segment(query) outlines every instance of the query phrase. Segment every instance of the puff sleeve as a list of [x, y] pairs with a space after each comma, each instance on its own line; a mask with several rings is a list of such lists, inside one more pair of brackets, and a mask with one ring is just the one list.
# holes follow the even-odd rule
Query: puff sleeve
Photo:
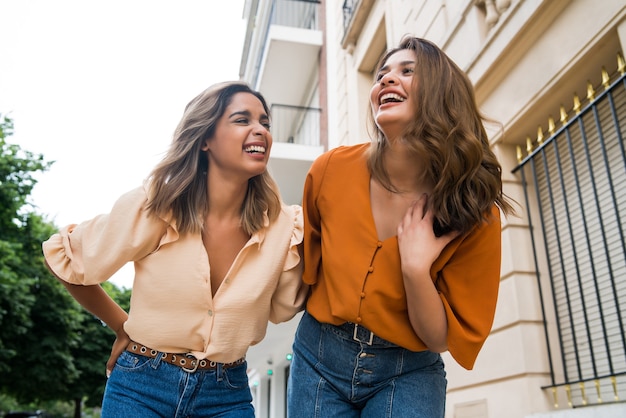
[[140, 187], [125, 194], [118, 199], [109, 214], [101, 215], [79, 224], [71, 224], [61, 229], [42, 244], [43, 253], [48, 267], [55, 276], [69, 283], [83, 285], [92, 285], [104, 282], [128, 262], [142, 258], [156, 249], [162, 237], [167, 235], [167, 222], [155, 217], [148, 218], [145, 210], [146, 196], [144, 189]]
[[303, 219], [302, 208], [297, 205], [293, 205], [286, 208], [288, 212], [293, 220], [293, 226], [288, 249], [282, 273], [279, 278], [277, 286], [272, 298], [269, 320], [274, 323], [284, 322], [290, 319], [303, 308], [306, 297], [308, 293], [308, 286], [303, 283], [302, 278], [303, 265], [300, 250], [303, 239]]

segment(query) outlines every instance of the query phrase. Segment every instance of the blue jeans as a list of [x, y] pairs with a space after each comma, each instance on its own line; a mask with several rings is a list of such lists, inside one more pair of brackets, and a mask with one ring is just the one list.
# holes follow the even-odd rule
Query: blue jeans
[[154, 417], [173, 418], [214, 417], [227, 418], [254, 418], [251, 393], [248, 384], [246, 362], [236, 367], [225, 369], [219, 363], [216, 370], [198, 370], [191, 374], [177, 366], [161, 361], [160, 353], [155, 359], [125, 351], [119, 357], [106, 386], [102, 408], [101, 418], [150, 418]]
[[305, 312], [298, 327], [293, 346], [293, 354], [288, 384], [288, 417], [297, 418], [361, 417], [382, 418], [435, 418], [444, 417], [446, 389], [446, 379], [443, 361], [439, 354], [428, 351], [412, 352], [375, 336], [370, 340], [371, 334], [365, 328], [357, 327], [357, 341], [355, 341], [355, 324], [346, 324], [339, 326], [321, 323]]

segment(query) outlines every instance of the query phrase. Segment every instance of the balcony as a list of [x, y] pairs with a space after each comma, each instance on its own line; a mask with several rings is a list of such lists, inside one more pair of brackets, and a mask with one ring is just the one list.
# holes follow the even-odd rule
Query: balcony
[[269, 17], [256, 66], [252, 80], [257, 89], [263, 93], [270, 104], [277, 103], [296, 106], [310, 103], [307, 96], [311, 89], [311, 83], [316, 81], [319, 68], [319, 55], [323, 41], [322, 33], [318, 26], [319, 2], [286, 0], [272, 0], [269, 5]]
[[343, 25], [344, 33], [342, 41], [342, 48], [347, 49], [351, 51], [354, 47], [367, 20], [367, 18], [374, 4], [374, 0], [345, 0], [342, 7], [343, 17]]
[[307, 107], [277, 104], [273, 104], [271, 108], [272, 120], [272, 134], [274, 142], [269, 163], [269, 170], [278, 183], [284, 201], [289, 204], [301, 204], [302, 188], [307, 173], [312, 161], [323, 152], [323, 148], [320, 144], [320, 121], [321, 109]]
[[319, 92], [320, 53], [323, 42], [322, 32], [319, 28], [320, 0], [245, 0], [244, 14], [249, 21], [245, 39], [239, 76], [263, 94], [271, 108], [273, 144], [268, 169], [278, 183], [283, 200], [289, 204], [301, 204], [302, 190], [306, 175], [313, 160], [323, 152], [321, 125], [321, 114]]

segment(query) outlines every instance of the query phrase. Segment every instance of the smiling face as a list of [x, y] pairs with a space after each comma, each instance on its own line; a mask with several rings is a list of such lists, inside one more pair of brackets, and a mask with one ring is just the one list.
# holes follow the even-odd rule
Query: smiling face
[[377, 126], [390, 141], [402, 135], [407, 126], [415, 116], [416, 103], [413, 84], [416, 61], [416, 55], [414, 50], [402, 49], [390, 55], [380, 68], [376, 76], [376, 80], [370, 91], [370, 101], [373, 118]]
[[241, 92], [233, 95], [230, 103], [216, 124], [213, 136], [205, 141], [202, 148], [207, 154], [209, 171], [227, 173], [229, 177], [236, 175], [246, 180], [262, 173], [266, 170], [272, 144], [272, 136], [269, 131], [270, 125], [270, 119], [262, 103], [257, 97], [249, 93]]

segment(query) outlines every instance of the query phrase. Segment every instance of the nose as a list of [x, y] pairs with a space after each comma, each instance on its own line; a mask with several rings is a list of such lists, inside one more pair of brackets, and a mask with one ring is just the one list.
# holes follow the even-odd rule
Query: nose
[[256, 123], [254, 128], [253, 133], [254, 135], [258, 135], [262, 136], [266, 135], [269, 131], [269, 129], [261, 123]]
[[391, 71], [386, 73], [381, 77], [380, 82], [381, 85], [392, 85], [397, 83], [397, 80], [394, 74]]

